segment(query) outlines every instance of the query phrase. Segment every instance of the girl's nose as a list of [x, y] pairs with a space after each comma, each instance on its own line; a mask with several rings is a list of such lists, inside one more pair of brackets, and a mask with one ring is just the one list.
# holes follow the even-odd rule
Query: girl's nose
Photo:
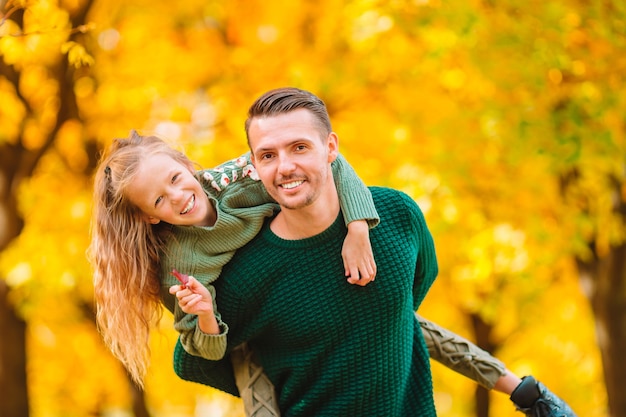
[[171, 189], [169, 195], [170, 201], [174, 203], [179, 203], [183, 200], [184, 195], [183, 191], [179, 189]]

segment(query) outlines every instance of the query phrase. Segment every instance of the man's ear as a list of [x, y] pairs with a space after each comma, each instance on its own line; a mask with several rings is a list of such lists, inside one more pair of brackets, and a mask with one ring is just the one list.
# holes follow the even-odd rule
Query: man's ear
[[336, 159], [339, 153], [338, 148], [338, 137], [336, 133], [332, 132], [328, 135], [327, 139], [328, 155], [328, 162], [331, 163]]

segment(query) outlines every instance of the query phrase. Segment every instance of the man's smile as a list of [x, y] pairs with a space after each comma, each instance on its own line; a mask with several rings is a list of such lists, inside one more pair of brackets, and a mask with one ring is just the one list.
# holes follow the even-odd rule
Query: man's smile
[[292, 181], [287, 183], [281, 184], [278, 186], [284, 189], [292, 189], [297, 187], [303, 183], [305, 181], [301, 180], [296, 180], [298, 181]]

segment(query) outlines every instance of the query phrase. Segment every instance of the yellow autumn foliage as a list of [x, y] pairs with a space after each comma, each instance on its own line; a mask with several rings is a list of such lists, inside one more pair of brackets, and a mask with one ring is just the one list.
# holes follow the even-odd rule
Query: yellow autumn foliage
[[[169, 2], [158, 0], [95, 0], [83, 26], [72, 27], [72, 18], [86, 0], [11, 0], [4, 5], [4, 16], [23, 12], [22, 28], [8, 18], [0, 22], [0, 56], [5, 66], [21, 75], [17, 89], [0, 73], [0, 144], [18, 145], [31, 152], [43, 148], [51, 131], [56, 139], [34, 171], [19, 187], [19, 208], [26, 228], [0, 255], [0, 275], [11, 288], [11, 303], [28, 324], [28, 380], [32, 417], [130, 416], [132, 399], [125, 372], [103, 346], [89, 313], [92, 301], [91, 270], [85, 258], [91, 209], [91, 168], [95, 157], [93, 143], [103, 146], [135, 129], [159, 135], [182, 146], [201, 166], [210, 167], [247, 151], [243, 126], [247, 106], [263, 91], [288, 84], [314, 91], [326, 101], [342, 151], [367, 184], [391, 186], [405, 191], [421, 205], [436, 241], [441, 272], [420, 313], [473, 340], [472, 317], [479, 317], [489, 328], [496, 355], [519, 375], [533, 374], [570, 403], [580, 416], [605, 417], [607, 400], [591, 308], [573, 262], [574, 257], [590, 256], [587, 239], [594, 237], [600, 254], [626, 239], [626, 227], [613, 211], [614, 198], [626, 199], [626, 186], [616, 197], [607, 178], [622, 178], [626, 143], [622, 119], [625, 111], [623, 37], [610, 29], [626, 27], [626, 11], [614, 1], [615, 13], [606, 15], [573, 0], [547, 2], [508, 0], [504, 2], [335, 0], [276, 2], [254, 0]], [[146, 403], [153, 416], [243, 416], [239, 400], [209, 388], [179, 380], [173, 373], [171, 357], [176, 337], [167, 313], [152, 339], [152, 364], [146, 384]], [[433, 376], [439, 416], [473, 416], [474, 383], [434, 363]], [[57, 126], [61, 104], [58, 95], [63, 87], [57, 72], [64, 65], [72, 69], [71, 90], [80, 115]], [[507, 396], [493, 393], [491, 416], [517, 416]], [[580, 169], [580, 181], [563, 195], [560, 180], [573, 167]]]

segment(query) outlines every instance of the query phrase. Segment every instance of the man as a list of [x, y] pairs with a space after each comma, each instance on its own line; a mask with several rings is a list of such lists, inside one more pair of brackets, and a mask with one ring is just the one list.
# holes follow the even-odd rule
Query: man
[[285, 416], [405, 416], [410, 415], [435, 416], [429, 357], [421, 331], [414, 314], [437, 275], [437, 265], [433, 242], [420, 209], [407, 195], [391, 189], [373, 188], [372, 193], [382, 222], [369, 233], [378, 271], [376, 280], [364, 287], [346, 283], [340, 250], [347, 231], [341, 216], [330, 164], [338, 155], [338, 137], [332, 131], [324, 103], [312, 94], [297, 89], [280, 89], [265, 94], [251, 107], [246, 129], [255, 167], [268, 193], [280, 204], [281, 211], [266, 224], [257, 237], [237, 252], [216, 282], [217, 301], [223, 307], [222, 318], [229, 325], [228, 348], [247, 341], [276, 387], [281, 414]]
[[[223, 320], [229, 324], [229, 349], [246, 340], [257, 355], [278, 392], [282, 415], [338, 415], [435, 416], [428, 356], [421, 330], [413, 315], [438, 273], [433, 243], [420, 210], [409, 197], [397, 191], [383, 188], [371, 188], [381, 219], [380, 225], [371, 231], [371, 240], [379, 271], [377, 280], [364, 287], [346, 286], [339, 252], [345, 233], [330, 165], [337, 155], [338, 143], [323, 102], [310, 93], [295, 89], [278, 89], [264, 94], [250, 108], [246, 130], [255, 168], [269, 194], [279, 203], [281, 210], [264, 228], [255, 239], [237, 253], [216, 284]], [[233, 377], [223, 362], [197, 362], [177, 347], [176, 372], [183, 378], [205, 383], [235, 394]]]

